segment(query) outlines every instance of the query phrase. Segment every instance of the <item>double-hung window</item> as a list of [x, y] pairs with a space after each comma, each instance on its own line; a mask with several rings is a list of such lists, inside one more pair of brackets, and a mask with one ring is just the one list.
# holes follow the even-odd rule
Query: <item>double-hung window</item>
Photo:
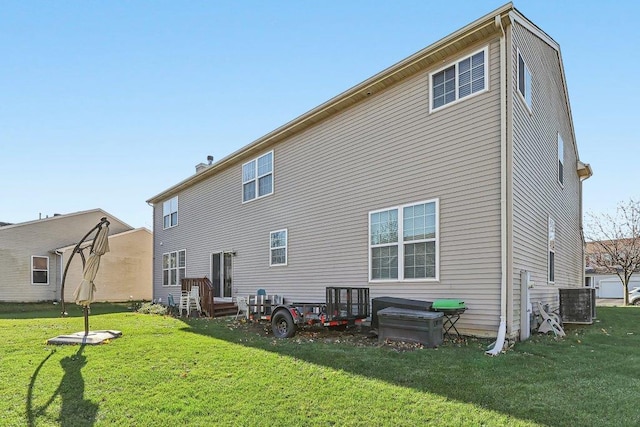
[[163, 286], [178, 286], [181, 284], [181, 280], [186, 277], [186, 250], [181, 250], [163, 254]]
[[531, 73], [522, 56], [518, 50], [518, 66], [517, 70], [518, 74], [518, 89], [530, 111], [532, 111]]
[[383, 281], [438, 280], [438, 200], [432, 200], [371, 212], [369, 216], [369, 243], [370, 261], [369, 276], [371, 281]]
[[487, 69], [488, 57], [488, 49], [485, 48], [470, 55], [431, 74], [430, 77], [431, 84], [430, 99], [431, 111], [436, 110], [450, 103], [452, 103], [469, 96], [487, 90], [488, 86], [488, 73]]
[[557, 173], [558, 179], [558, 183], [563, 186], [564, 182], [564, 144], [562, 138], [558, 132], [557, 141], [557, 157], [558, 169]]
[[288, 232], [286, 228], [282, 230], [274, 231], [270, 233], [270, 266], [283, 266], [287, 265], [287, 256], [288, 236]]
[[41, 256], [32, 256], [31, 261], [32, 269], [31, 267], [32, 284], [37, 285], [48, 285], [49, 283], [48, 277], [49, 273], [49, 258]]
[[168, 200], [163, 203], [163, 229], [171, 228], [178, 224], [178, 197], [176, 196]]
[[242, 165], [243, 203], [257, 198], [269, 195], [273, 193], [273, 150], [261, 156]]

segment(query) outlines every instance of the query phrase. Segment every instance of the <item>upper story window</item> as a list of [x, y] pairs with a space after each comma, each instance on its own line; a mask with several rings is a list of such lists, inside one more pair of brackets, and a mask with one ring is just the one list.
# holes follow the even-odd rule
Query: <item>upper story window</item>
[[32, 284], [36, 285], [49, 285], [48, 275], [49, 277], [49, 258], [41, 256], [31, 256], [31, 266]]
[[370, 261], [369, 275], [371, 281], [430, 280], [438, 279], [438, 200], [433, 200], [373, 212], [369, 213]]
[[531, 73], [522, 56], [518, 50], [518, 65], [517, 69], [518, 75], [518, 92], [523, 96], [524, 100], [530, 111], [532, 111]]
[[564, 144], [562, 138], [558, 132], [557, 144], [557, 148], [558, 170], [557, 175], [558, 173], [558, 180], [559, 184], [563, 185], [564, 183]]
[[487, 90], [488, 86], [487, 58], [489, 49], [485, 48], [466, 57], [435, 72], [430, 75], [431, 84], [430, 99], [430, 103], [432, 111], [471, 95]]
[[186, 250], [181, 250], [163, 254], [163, 286], [178, 286], [181, 284], [181, 280], [186, 277]]
[[164, 202], [163, 205], [163, 228], [165, 229], [176, 226], [178, 223], [178, 196]]
[[270, 233], [270, 266], [281, 266], [287, 265], [287, 256], [288, 236], [288, 232], [286, 228], [282, 230], [274, 231]]
[[272, 151], [261, 156], [242, 165], [243, 193], [243, 203], [257, 198], [269, 195], [273, 193], [273, 151]]

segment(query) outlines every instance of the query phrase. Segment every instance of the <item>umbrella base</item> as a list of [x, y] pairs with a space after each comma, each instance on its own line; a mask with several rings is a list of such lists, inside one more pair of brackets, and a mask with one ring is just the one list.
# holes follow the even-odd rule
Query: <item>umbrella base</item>
[[86, 335], [84, 331], [71, 334], [57, 336], [48, 340], [46, 344], [57, 345], [97, 345], [122, 336], [122, 332], [114, 330], [102, 330], [100, 331], [90, 331]]

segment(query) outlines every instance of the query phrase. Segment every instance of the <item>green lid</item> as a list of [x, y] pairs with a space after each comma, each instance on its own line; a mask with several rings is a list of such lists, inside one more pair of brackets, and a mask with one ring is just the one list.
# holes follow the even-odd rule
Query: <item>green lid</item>
[[434, 301], [433, 300], [432, 309], [458, 309], [465, 308], [465, 302], [459, 299], [439, 299]]

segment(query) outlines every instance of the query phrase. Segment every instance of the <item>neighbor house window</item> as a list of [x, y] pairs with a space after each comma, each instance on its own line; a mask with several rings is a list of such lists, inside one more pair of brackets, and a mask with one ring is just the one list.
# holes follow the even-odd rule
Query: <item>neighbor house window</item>
[[531, 75], [530, 71], [523, 58], [520, 52], [518, 52], [518, 90], [523, 97], [530, 111], [532, 111], [532, 104], [531, 81]]
[[165, 229], [176, 226], [178, 223], [178, 196], [164, 202], [163, 205], [163, 228]]
[[178, 286], [181, 284], [181, 280], [186, 277], [186, 250], [181, 250], [163, 254], [163, 286]]
[[457, 62], [435, 72], [431, 74], [430, 78], [431, 82], [431, 109], [435, 110], [456, 101], [476, 93], [482, 92], [488, 88], [487, 73], [487, 48], [484, 49], [464, 58]]
[[370, 262], [369, 275], [371, 281], [394, 280], [437, 280], [438, 276], [438, 200], [433, 200], [370, 212], [369, 217], [369, 234]]
[[31, 256], [31, 266], [32, 284], [45, 285], [49, 285], [48, 275], [49, 277], [49, 258], [40, 256]]
[[549, 283], [555, 283], [555, 235], [556, 237], [555, 228], [555, 222], [553, 218], [549, 217], [548, 222], [548, 279]]
[[243, 164], [242, 169], [243, 197], [243, 203], [257, 198], [269, 195], [273, 193], [273, 151], [261, 156], [249, 162]]
[[287, 255], [288, 233], [287, 228], [282, 230], [274, 231], [270, 233], [270, 266], [276, 266], [287, 265]]
[[558, 172], [558, 181], [562, 186], [564, 182], [563, 171], [564, 173], [564, 146], [562, 138], [558, 132], [557, 144]]

